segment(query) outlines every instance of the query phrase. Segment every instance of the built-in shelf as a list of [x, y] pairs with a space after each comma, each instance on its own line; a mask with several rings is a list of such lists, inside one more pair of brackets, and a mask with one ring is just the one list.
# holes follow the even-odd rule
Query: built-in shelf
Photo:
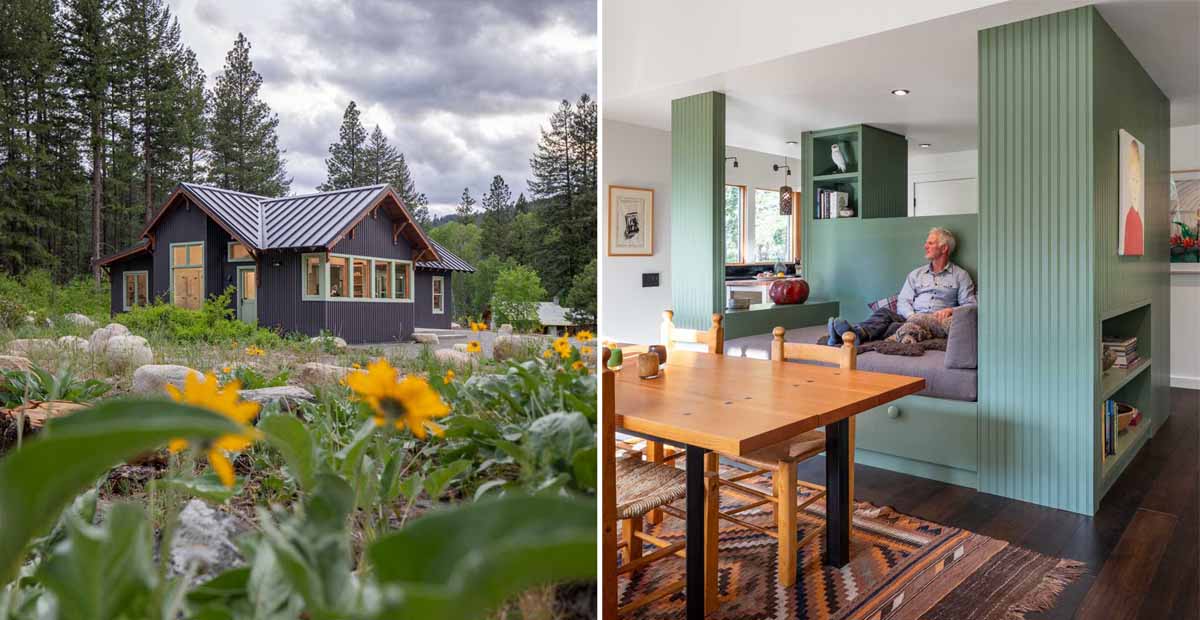
[[820, 175], [812, 177], [814, 182], [851, 181], [857, 180], [859, 177], [859, 172], [846, 172], [844, 173], [840, 173]]
[[1101, 320], [1107, 320], [1149, 305], [1153, 302], [1148, 298], [1144, 298], [1126, 305], [1121, 306], [1103, 313], [1101, 316]]
[[1118, 368], [1114, 366], [1101, 374], [1101, 402], [1110, 398], [1123, 387], [1151, 366], [1151, 358], [1147, 357], [1140, 359], [1136, 365], [1130, 368]]
[[1148, 432], [1152, 422], [1149, 417], [1144, 414], [1137, 426], [1129, 426], [1125, 432], [1116, 434], [1116, 453], [1104, 456], [1102, 466], [1102, 484], [1106, 489], [1123, 470], [1139, 449]]

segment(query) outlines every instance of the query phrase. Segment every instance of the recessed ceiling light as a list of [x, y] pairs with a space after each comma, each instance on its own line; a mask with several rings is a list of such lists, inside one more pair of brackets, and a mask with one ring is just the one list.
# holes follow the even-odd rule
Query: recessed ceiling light
[[794, 146], [798, 145], [798, 142], [794, 140], [790, 140], [786, 142], [786, 145], [790, 146]]
[[908, 89], [895, 89], [890, 92], [894, 95], [899, 96], [905, 96], [911, 93]]
[[918, 145], [921, 148], [930, 148], [932, 144], [928, 143], [922, 143]]

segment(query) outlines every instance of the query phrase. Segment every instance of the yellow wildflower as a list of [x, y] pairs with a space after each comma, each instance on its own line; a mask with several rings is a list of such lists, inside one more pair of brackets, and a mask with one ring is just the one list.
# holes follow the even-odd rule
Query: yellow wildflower
[[357, 370], [362, 368], [360, 363], [356, 362], [353, 362], [351, 366], [352, 368]]
[[581, 355], [589, 355], [593, 353], [593, 348], [589, 346], [584, 346], [580, 348], [580, 351]]
[[560, 357], [563, 359], [567, 359], [571, 356], [571, 352], [568, 348], [567, 350], [559, 350]]
[[480, 341], [469, 341], [467, 344], [467, 353], [474, 353], [481, 352], [482, 348]]
[[221, 369], [223, 373], [227, 374], [231, 373], [231, 367], [229, 366], [225, 366]]
[[542, 354], [543, 358], [547, 359], [551, 358], [554, 352], [554, 351], [550, 349], [546, 349]]
[[482, 330], [486, 329], [486, 323], [481, 322], [477, 322], [471, 321], [470, 323], [470, 327], [473, 332], [477, 333]]
[[443, 382], [447, 384], [453, 381], [455, 377], [455, 373], [452, 369], [448, 369], [443, 377]]
[[581, 370], [586, 371], [586, 366], [583, 361], [577, 360], [572, 364], [572, 368], [577, 371]]
[[429, 385], [425, 379], [410, 375], [398, 381], [396, 369], [383, 357], [369, 364], [365, 373], [352, 373], [347, 380], [352, 390], [375, 411], [374, 420], [377, 427], [391, 422], [396, 429], [409, 428], [419, 439], [425, 439], [427, 430], [438, 436], [443, 435], [443, 429], [430, 419], [449, 414], [449, 408]]
[[[260, 405], [254, 402], [239, 401], [240, 382], [234, 380], [221, 388], [215, 375], [207, 372], [202, 382], [195, 373], [189, 373], [185, 379], [184, 389], [180, 391], [176, 386], [168, 384], [165, 388], [175, 401], [205, 408], [221, 414], [233, 420], [243, 427], [242, 433], [224, 435], [201, 446], [206, 452], [210, 464], [226, 487], [232, 487], [236, 480], [232, 464], [227, 456], [226, 452], [238, 452], [250, 446], [258, 437], [258, 431], [249, 425], [258, 414]], [[188, 447], [190, 443], [185, 439], [173, 439], [168, 445], [170, 451], [179, 452]]]
[[563, 336], [553, 341], [552, 347], [561, 354], [565, 354], [570, 352], [571, 348], [570, 342], [566, 336]]
[[576, 335], [576, 340], [581, 343], [585, 343], [591, 341], [594, 337], [592, 333], [587, 330], [580, 330]]

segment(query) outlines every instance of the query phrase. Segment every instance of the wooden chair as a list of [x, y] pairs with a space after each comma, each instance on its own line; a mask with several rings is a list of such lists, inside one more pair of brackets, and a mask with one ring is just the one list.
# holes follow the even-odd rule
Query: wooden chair
[[[669, 505], [686, 496], [686, 473], [674, 466], [647, 460], [631, 446], [616, 439], [615, 392], [615, 373], [607, 367], [608, 349], [604, 351], [600, 437], [601, 452], [602, 582], [603, 619], [612, 620], [681, 590], [687, 585], [684, 576], [621, 607], [617, 603], [617, 580], [620, 575], [630, 573], [671, 555], [685, 556], [686, 541], [671, 543], [643, 531], [644, 516], [652, 509], [660, 509], [680, 518], [686, 518], [686, 514]], [[705, 601], [706, 611], [715, 610], [718, 599], [717, 566], [717, 536], [716, 473], [710, 473], [707, 483], [705, 521]], [[709, 453], [705, 460], [706, 471], [715, 472], [718, 460], [716, 453]], [[624, 562], [618, 566], [617, 553], [624, 551]], [[646, 554], [644, 547], [648, 542], [654, 549]], [[618, 541], [618, 522], [621, 527]]]
[[[816, 528], [797, 541], [797, 514], [811, 503], [827, 495], [825, 487], [798, 480], [797, 464], [825, 451], [825, 432], [815, 430], [743, 456], [721, 455], [727, 459], [752, 467], [750, 471], [719, 479], [718, 486], [752, 501], [726, 512], [719, 512], [719, 517], [778, 539], [778, 583], [786, 588], [795, 584], [797, 570], [797, 551], [816, 537], [825, 527]], [[842, 347], [784, 342], [784, 327], [774, 327], [770, 359], [775, 363], [785, 363], [790, 359], [835, 364], [841, 368], [853, 370], [856, 366], [855, 333], [847, 332], [843, 337]], [[738, 513], [771, 503], [775, 516], [775, 530], [764, 528], [740, 518]], [[742, 481], [767, 474], [773, 479], [770, 493], [748, 486]], [[854, 418], [850, 418], [850, 487], [848, 497], [853, 498], [853, 482]], [[814, 491], [810, 496], [797, 503], [796, 492], [799, 487]]]

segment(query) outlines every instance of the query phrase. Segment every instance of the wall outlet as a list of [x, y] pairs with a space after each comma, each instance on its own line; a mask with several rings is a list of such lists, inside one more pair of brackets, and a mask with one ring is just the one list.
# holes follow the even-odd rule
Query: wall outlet
[[659, 287], [659, 273], [642, 273], [642, 287]]

